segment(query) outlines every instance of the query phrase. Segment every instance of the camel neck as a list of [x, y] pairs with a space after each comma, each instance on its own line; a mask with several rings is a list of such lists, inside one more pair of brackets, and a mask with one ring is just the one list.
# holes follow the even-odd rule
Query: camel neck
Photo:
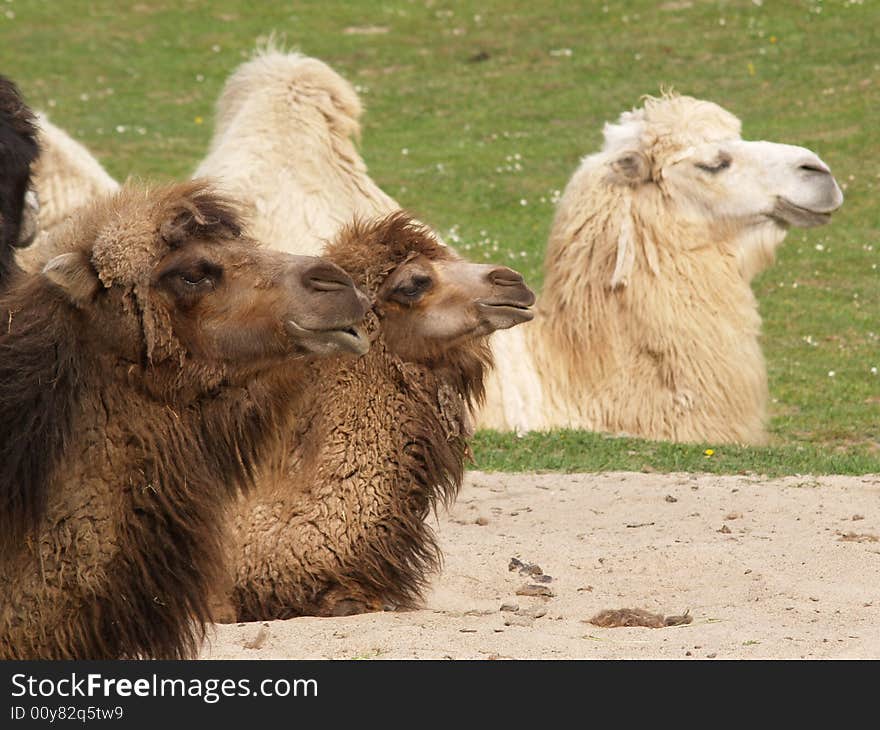
[[378, 343], [364, 359], [321, 363], [292, 441], [286, 472], [279, 481], [262, 486], [255, 498], [241, 503], [235, 521], [235, 545], [231, 557], [235, 571], [235, 593], [240, 617], [276, 618], [333, 612], [330, 596], [341, 581], [352, 589], [351, 598], [372, 606], [383, 600], [402, 605], [412, 604], [440, 555], [425, 519], [437, 501], [451, 500], [461, 484], [466, 450], [466, 391], [462, 393], [462, 373], [438, 371], [390, 358]]

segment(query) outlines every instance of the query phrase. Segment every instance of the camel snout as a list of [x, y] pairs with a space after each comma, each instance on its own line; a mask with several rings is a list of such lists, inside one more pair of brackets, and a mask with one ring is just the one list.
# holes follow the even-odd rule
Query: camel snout
[[362, 328], [364, 318], [371, 305], [370, 299], [357, 287], [345, 271], [331, 262], [315, 257], [291, 256], [288, 272], [291, 294], [285, 328], [290, 338], [303, 350], [321, 356], [326, 356], [344, 352], [362, 355], [369, 350], [369, 341]]
[[516, 305], [524, 307], [530, 307], [535, 303], [536, 299], [534, 292], [527, 286], [522, 275], [518, 272], [507, 267], [497, 267], [490, 270], [486, 276], [494, 287], [498, 287], [501, 291], [499, 293]]
[[356, 287], [350, 277], [344, 270], [332, 263], [321, 259], [316, 259], [316, 262], [302, 273], [302, 281], [308, 291], [320, 293], [342, 292], [352, 290], [358, 305], [362, 310], [361, 318], [371, 308], [372, 302], [369, 297]]
[[805, 206], [818, 213], [828, 214], [833, 212], [842, 206], [844, 199], [843, 193], [832, 173], [830, 167], [812, 152], [806, 151], [808, 153], [799, 157], [795, 162], [795, 167], [802, 180], [814, 190], [810, 204]]
[[493, 285], [502, 286], [509, 286], [524, 285], [524, 280], [521, 274], [507, 267], [498, 267], [493, 269], [488, 273], [488, 277]]

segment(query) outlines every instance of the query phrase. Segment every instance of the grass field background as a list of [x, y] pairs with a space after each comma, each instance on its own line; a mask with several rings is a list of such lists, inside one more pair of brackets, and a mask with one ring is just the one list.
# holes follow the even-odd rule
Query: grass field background
[[875, 0], [797, 0], [578, 2], [501, 0], [485, 2], [313, 2], [0, 0], [0, 71], [18, 82], [30, 103], [89, 146], [114, 176], [162, 180], [187, 176], [205, 153], [211, 132], [213, 105], [226, 76], [249, 55], [256, 41], [273, 32], [290, 47], [324, 59], [355, 84], [366, 106], [361, 151], [376, 182], [474, 259], [512, 264], [540, 288], [543, 252], [555, 201], [582, 156], [599, 147], [602, 124], [664, 87], [718, 102], [742, 118], [745, 137], [806, 145], [828, 162], [845, 190], [846, 202], [829, 227], [790, 233], [775, 266], [757, 280], [772, 401], [772, 448], [760, 450], [659, 444], [573, 432], [515, 437], [482, 432], [475, 441], [476, 463], [484, 469], [595, 469], [626, 468], [815, 473], [880, 473], [880, 203], [880, 4]]

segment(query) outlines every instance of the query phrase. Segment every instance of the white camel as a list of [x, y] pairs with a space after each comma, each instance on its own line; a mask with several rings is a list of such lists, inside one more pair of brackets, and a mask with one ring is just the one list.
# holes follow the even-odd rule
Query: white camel
[[739, 119], [715, 104], [681, 95], [647, 99], [643, 108], [622, 114], [617, 124], [605, 125], [603, 150], [584, 159], [560, 199], [546, 254], [544, 286], [535, 321], [517, 331], [497, 333], [493, 342], [497, 363], [479, 424], [487, 428], [526, 430], [568, 427], [635, 435], [654, 439], [758, 444], [765, 443], [768, 395], [766, 369], [759, 342], [761, 320], [749, 281], [769, 264], [790, 226], [806, 227], [824, 224], [844, 199], [828, 167], [812, 152], [802, 147], [741, 139]]

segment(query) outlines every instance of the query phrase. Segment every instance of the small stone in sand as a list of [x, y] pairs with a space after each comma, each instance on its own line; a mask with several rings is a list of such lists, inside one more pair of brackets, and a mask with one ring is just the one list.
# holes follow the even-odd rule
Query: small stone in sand
[[523, 612], [523, 615], [531, 617], [535, 619], [545, 616], [547, 612], [545, 608], [539, 607], [528, 609]]
[[517, 595], [527, 596], [550, 597], [555, 595], [551, 589], [545, 586], [527, 583], [522, 585], [516, 592]]
[[876, 535], [868, 533], [856, 533], [851, 531], [846, 533], [838, 533], [840, 536], [839, 541], [864, 543], [865, 542], [877, 542], [880, 538]]
[[508, 568], [509, 572], [518, 569], [521, 575], [539, 576], [543, 574], [543, 570], [538, 564], [534, 564], [522, 561], [514, 557], [509, 560]]

